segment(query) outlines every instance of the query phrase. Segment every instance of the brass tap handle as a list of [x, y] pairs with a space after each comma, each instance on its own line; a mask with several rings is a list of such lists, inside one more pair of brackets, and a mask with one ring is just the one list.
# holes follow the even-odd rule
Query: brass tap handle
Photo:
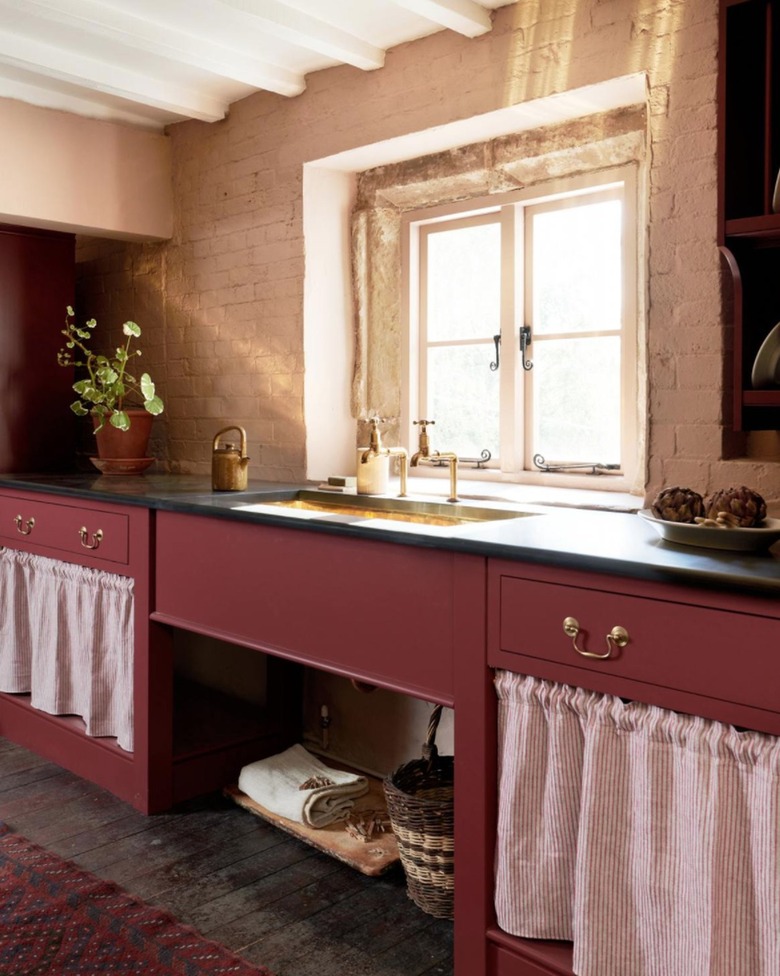
[[427, 427], [435, 425], [435, 421], [422, 419], [413, 421], [414, 425], [420, 425], [418, 450], [418, 454], [423, 457], [428, 457], [430, 448], [429, 445], [429, 436], [427, 432]]
[[585, 657], [599, 659], [606, 659], [611, 656], [613, 649], [626, 647], [630, 638], [626, 629], [618, 625], [614, 626], [606, 636], [607, 652], [601, 654], [589, 651], [582, 647], [578, 646], [578, 640], [580, 633], [580, 627], [576, 618], [566, 617], [563, 622], [563, 629], [567, 636], [571, 637], [573, 646], [577, 653]]
[[26, 520], [23, 519], [21, 515], [17, 515], [14, 519], [15, 524], [19, 533], [26, 536], [30, 534], [35, 524], [35, 519], [32, 517]]
[[[369, 451], [375, 454], [379, 454], [382, 450], [382, 446], [381, 435], [379, 429], [379, 424], [385, 422], [382, 418], [375, 416], [368, 419], [370, 426]], [[365, 463], [366, 459], [364, 456], [363, 460]]]
[[88, 542], [89, 534], [87, 528], [83, 525], [79, 530], [80, 541], [83, 547], [92, 550], [98, 549], [103, 538], [103, 532], [100, 528], [94, 532], [92, 536], [92, 542]]

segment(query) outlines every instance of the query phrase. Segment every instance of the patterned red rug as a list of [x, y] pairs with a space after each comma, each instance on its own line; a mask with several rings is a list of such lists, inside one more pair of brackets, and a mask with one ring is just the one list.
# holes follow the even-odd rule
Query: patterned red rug
[[166, 913], [137, 900], [113, 884], [104, 881], [15, 834], [0, 822], [0, 976], [134, 976], [272, 976], [269, 970], [251, 965], [221, 946], [207, 940]]

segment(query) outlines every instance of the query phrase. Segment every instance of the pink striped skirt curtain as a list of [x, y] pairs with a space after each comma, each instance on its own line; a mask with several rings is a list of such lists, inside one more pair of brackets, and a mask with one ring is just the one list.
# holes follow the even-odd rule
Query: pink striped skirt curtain
[[9, 549], [0, 550], [0, 691], [30, 693], [30, 705], [51, 714], [76, 714], [85, 721], [87, 735], [116, 737], [118, 745], [129, 752], [133, 750], [133, 579]]
[[496, 865], [496, 911], [499, 925], [508, 933], [532, 938], [567, 939], [574, 943], [574, 972], [582, 976], [779, 976], [780, 964], [780, 740], [754, 732], [739, 732], [731, 726], [507, 672], [496, 672], [499, 705], [499, 814]]

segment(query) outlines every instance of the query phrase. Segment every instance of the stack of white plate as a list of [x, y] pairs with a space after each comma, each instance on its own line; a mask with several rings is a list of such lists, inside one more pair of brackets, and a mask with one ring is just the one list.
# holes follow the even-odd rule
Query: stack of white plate
[[763, 342], [754, 361], [751, 377], [751, 382], [754, 389], [760, 389], [780, 385], [780, 322], [772, 328]]

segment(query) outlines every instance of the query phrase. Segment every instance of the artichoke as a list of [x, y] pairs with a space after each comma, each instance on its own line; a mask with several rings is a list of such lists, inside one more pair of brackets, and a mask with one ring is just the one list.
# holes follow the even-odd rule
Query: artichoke
[[739, 527], [754, 527], [761, 524], [765, 518], [767, 510], [765, 501], [759, 493], [746, 486], [740, 486], [717, 490], [707, 497], [704, 503], [705, 515], [709, 518], [722, 520]]
[[663, 520], [673, 522], [694, 523], [695, 519], [702, 516], [704, 512], [704, 502], [702, 496], [692, 489], [675, 486], [662, 489], [652, 503], [651, 510], [656, 517]]

